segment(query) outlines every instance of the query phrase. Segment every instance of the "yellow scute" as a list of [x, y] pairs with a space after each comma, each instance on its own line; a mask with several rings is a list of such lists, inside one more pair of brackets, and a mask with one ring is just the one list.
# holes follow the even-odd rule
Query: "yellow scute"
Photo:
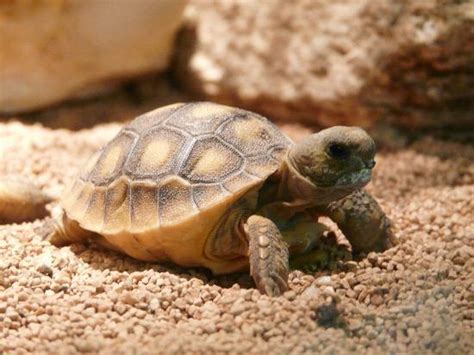
[[107, 152], [105, 158], [101, 160], [99, 170], [99, 174], [101, 177], [105, 177], [109, 175], [114, 171], [121, 156], [122, 150], [123, 149], [119, 146], [114, 146]]
[[193, 170], [194, 173], [202, 175], [215, 172], [221, 171], [224, 167], [226, 163], [226, 159], [227, 155], [223, 152], [214, 148], [210, 148], [204, 152], [201, 157], [196, 164]]
[[232, 111], [232, 108], [222, 105], [218, 105], [211, 103], [202, 103], [191, 108], [190, 116], [196, 121], [203, 119], [210, 119], [220, 114], [226, 114]]
[[237, 121], [233, 123], [233, 129], [236, 136], [240, 140], [245, 142], [249, 142], [255, 140], [260, 131], [260, 129], [263, 125], [261, 121], [256, 120], [243, 120]]
[[140, 160], [141, 169], [152, 172], [163, 166], [165, 162], [169, 160], [171, 148], [169, 142], [164, 140], [157, 140], [149, 143], [146, 147]]

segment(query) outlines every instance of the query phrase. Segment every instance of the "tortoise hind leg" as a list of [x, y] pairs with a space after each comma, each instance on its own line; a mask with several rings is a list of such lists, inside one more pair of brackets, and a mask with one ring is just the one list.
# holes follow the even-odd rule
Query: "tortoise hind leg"
[[288, 247], [276, 225], [269, 219], [255, 215], [248, 218], [244, 228], [249, 242], [250, 273], [253, 278], [259, 291], [270, 296], [279, 296], [288, 289], [288, 275], [289, 271], [288, 254]]
[[47, 240], [52, 244], [59, 247], [71, 244], [77, 242], [83, 242], [88, 240], [96, 235], [95, 233], [85, 230], [79, 226], [77, 222], [72, 220], [68, 218], [63, 211], [61, 218], [50, 220], [49, 222], [48, 231], [46, 235]]
[[59, 247], [66, 246], [75, 243], [86, 243], [90, 242], [96, 245], [127, 254], [123, 249], [111, 243], [104, 237], [94, 232], [83, 229], [77, 222], [68, 218], [64, 212], [63, 212], [61, 217], [56, 219], [50, 219], [43, 227], [39, 233], [45, 237], [52, 245]]

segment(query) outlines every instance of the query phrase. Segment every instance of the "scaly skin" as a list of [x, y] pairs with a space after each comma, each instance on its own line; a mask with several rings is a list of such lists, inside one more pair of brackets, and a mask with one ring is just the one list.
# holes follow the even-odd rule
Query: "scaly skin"
[[331, 203], [326, 206], [320, 207], [320, 212], [333, 220], [344, 234], [351, 244], [353, 252], [382, 251], [392, 246], [396, 243], [395, 237], [392, 228], [392, 223], [382, 210], [376, 200], [365, 191], [361, 190], [357, 190], [344, 198]]
[[258, 288], [261, 292], [271, 296], [278, 296], [288, 289], [287, 281], [289, 272], [288, 255], [288, 247], [277, 227], [270, 219], [256, 215], [248, 218], [245, 228], [249, 243], [250, 272]]

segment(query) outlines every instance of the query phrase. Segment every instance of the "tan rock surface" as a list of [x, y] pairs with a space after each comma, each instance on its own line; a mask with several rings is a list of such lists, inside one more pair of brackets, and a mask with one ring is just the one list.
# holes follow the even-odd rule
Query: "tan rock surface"
[[[0, 226], [0, 352], [12, 353], [67, 354], [80, 352], [109, 354], [150, 353], [270, 353], [274, 354], [301, 353], [406, 353], [469, 354], [474, 346], [473, 327], [474, 307], [472, 275], [474, 268], [474, 147], [440, 141], [426, 137], [399, 151], [382, 152], [378, 155], [374, 178], [369, 188], [395, 222], [400, 241], [398, 246], [380, 254], [373, 254], [310, 275], [295, 270], [290, 276], [291, 290], [283, 297], [270, 299], [257, 293], [247, 275], [233, 275], [215, 278], [203, 270], [187, 270], [176, 267], [138, 262], [119, 254], [78, 245], [59, 249], [42, 240], [38, 232], [42, 222]], [[74, 132], [63, 129], [53, 130], [39, 126], [12, 122], [0, 124], [0, 174], [20, 174], [29, 176], [53, 196], [58, 196], [64, 185], [70, 181], [85, 158], [114, 135], [121, 125], [112, 123]], [[284, 130], [294, 138], [308, 132], [292, 126]]]
[[188, 28], [181, 39], [178, 75], [184, 86], [216, 100], [248, 108], [272, 117], [289, 121], [297, 120], [327, 126], [342, 123], [368, 126], [379, 120], [407, 127], [474, 126], [474, 2], [450, 0], [376, 0], [297, 1], [272, 0], [262, 2], [240, 1], [191, 1], [187, 10]]
[[123, 80], [146, 73], [166, 68], [170, 58], [175, 33], [181, 22], [182, 14], [186, 0], [136, 1], [121, 0], [105, 1], [54, 0], [26, 1], [14, 0], [0, 2], [0, 112], [10, 112], [29, 111], [63, 100], [79, 96], [86, 96], [106, 90]]

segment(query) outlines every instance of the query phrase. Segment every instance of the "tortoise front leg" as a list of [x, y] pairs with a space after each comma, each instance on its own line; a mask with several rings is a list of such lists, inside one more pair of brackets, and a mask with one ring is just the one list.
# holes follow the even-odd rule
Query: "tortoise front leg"
[[336, 223], [350, 243], [354, 252], [382, 251], [394, 245], [396, 240], [391, 226], [391, 222], [382, 210], [376, 200], [363, 190], [359, 190], [354, 192], [342, 199], [329, 204], [328, 206], [319, 210], [322, 213], [330, 218]]
[[278, 296], [284, 293], [288, 288], [288, 276], [289, 270], [288, 255], [288, 247], [276, 225], [270, 219], [256, 215], [252, 215], [245, 223], [244, 228], [249, 244], [249, 250], [250, 272], [259, 291], [270, 296]]

